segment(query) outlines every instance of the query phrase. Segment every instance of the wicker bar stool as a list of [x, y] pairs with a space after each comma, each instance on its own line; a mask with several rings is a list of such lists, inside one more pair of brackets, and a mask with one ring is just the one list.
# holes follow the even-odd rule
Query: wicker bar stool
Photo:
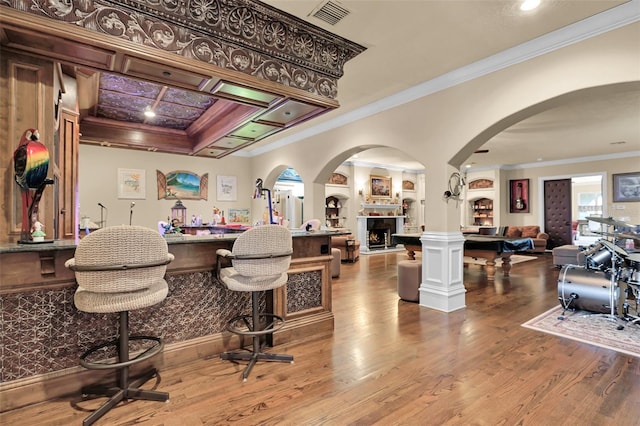
[[[217, 250], [217, 277], [231, 291], [252, 292], [252, 314], [235, 316], [227, 324], [227, 330], [235, 334], [252, 337], [253, 349], [249, 352], [224, 352], [220, 358], [227, 360], [240, 360], [249, 361], [241, 376], [244, 382], [258, 360], [293, 362], [293, 355], [264, 353], [264, 349], [267, 343], [266, 337], [284, 326], [284, 319], [280, 316], [259, 311], [260, 297], [262, 292], [284, 286], [288, 280], [287, 271], [289, 267], [292, 253], [292, 237], [289, 230], [280, 225], [262, 225], [249, 230], [240, 235], [235, 241], [231, 251], [224, 249]], [[222, 268], [221, 264], [229, 260], [233, 266]]]
[[[94, 313], [119, 313], [119, 332], [115, 339], [90, 348], [80, 356], [80, 365], [91, 370], [117, 369], [117, 386], [93, 385], [82, 389], [83, 395], [108, 396], [108, 400], [82, 422], [84, 426], [91, 425], [120, 402], [132, 399], [168, 401], [169, 393], [138, 388], [157, 374], [157, 370], [152, 369], [133, 381], [129, 376], [129, 366], [146, 360], [159, 353], [164, 348], [160, 336], [129, 336], [129, 311], [155, 305], [164, 300], [168, 292], [168, 286], [164, 278], [166, 267], [175, 257], [168, 252], [166, 240], [155, 230], [138, 226], [112, 226], [95, 231], [80, 241], [73, 258], [64, 265], [74, 271], [78, 287], [74, 296], [74, 303], [79, 311]], [[132, 340], [146, 349], [137, 350], [134, 357], [129, 344]], [[114, 361], [107, 352], [113, 346], [117, 355]]]

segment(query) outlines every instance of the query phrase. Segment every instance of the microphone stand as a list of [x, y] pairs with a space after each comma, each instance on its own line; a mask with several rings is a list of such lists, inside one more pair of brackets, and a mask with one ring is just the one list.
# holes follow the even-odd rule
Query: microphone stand
[[101, 207], [100, 214], [100, 227], [103, 228], [105, 227], [104, 216], [103, 214], [104, 212], [105, 207], [101, 204], [99, 204], [100, 209]]
[[135, 202], [131, 202], [130, 205], [130, 209], [129, 226], [133, 225], [132, 224], [133, 208], [135, 206]]

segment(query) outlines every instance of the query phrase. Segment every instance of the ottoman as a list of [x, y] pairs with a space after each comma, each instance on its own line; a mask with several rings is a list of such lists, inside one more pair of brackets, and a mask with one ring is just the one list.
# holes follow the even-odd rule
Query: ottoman
[[576, 265], [580, 265], [584, 263], [584, 255], [580, 247], [575, 245], [563, 245], [552, 249], [553, 263], [558, 266], [569, 264]]
[[419, 288], [421, 283], [422, 271], [422, 265], [421, 260], [404, 260], [398, 262], [398, 270], [397, 287], [398, 295], [402, 300], [414, 302], [419, 302]]
[[341, 268], [341, 252], [340, 250], [336, 248], [332, 248], [331, 251], [333, 258], [331, 262], [331, 278], [335, 278], [339, 277]]

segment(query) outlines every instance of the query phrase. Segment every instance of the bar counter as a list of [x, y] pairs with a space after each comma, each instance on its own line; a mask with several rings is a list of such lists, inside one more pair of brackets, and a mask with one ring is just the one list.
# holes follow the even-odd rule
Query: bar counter
[[[75, 254], [75, 241], [56, 241], [51, 243], [22, 245], [18, 244], [0, 246], [0, 346], [3, 361], [0, 366], [0, 412], [49, 399], [79, 392], [82, 386], [104, 377], [106, 381], [114, 379], [112, 371], [99, 372], [85, 370], [79, 366], [79, 357], [88, 347], [117, 335], [118, 314], [95, 314], [78, 311], [72, 302], [76, 286], [74, 273], [63, 266]], [[220, 248], [230, 249], [239, 233], [198, 236], [186, 235], [167, 239], [170, 251], [176, 259], [168, 265], [166, 277], [169, 288], [168, 297], [158, 305], [130, 312], [131, 333], [161, 336], [165, 343], [164, 351], [150, 361], [163, 373], [162, 369], [198, 359], [210, 357], [241, 346], [241, 338], [226, 331], [225, 326], [228, 319], [241, 313], [250, 312], [251, 293], [229, 291], [215, 276], [216, 250]], [[287, 325], [273, 336], [273, 345], [333, 332], [334, 318], [331, 310], [330, 237], [341, 233], [293, 231], [293, 252], [287, 285], [265, 293], [264, 304], [268, 309], [285, 318]], [[221, 362], [214, 358], [210, 362]]]

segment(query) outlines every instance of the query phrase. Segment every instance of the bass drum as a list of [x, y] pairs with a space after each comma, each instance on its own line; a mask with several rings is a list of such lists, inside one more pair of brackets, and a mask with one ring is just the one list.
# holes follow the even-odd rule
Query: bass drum
[[[565, 265], [561, 270], [558, 281], [558, 296], [561, 306], [567, 308], [602, 313], [611, 313], [610, 288], [611, 286], [610, 275], [603, 272], [590, 269], [586, 269], [575, 265]], [[614, 297], [614, 306], [618, 306], [619, 290], [616, 286]]]

